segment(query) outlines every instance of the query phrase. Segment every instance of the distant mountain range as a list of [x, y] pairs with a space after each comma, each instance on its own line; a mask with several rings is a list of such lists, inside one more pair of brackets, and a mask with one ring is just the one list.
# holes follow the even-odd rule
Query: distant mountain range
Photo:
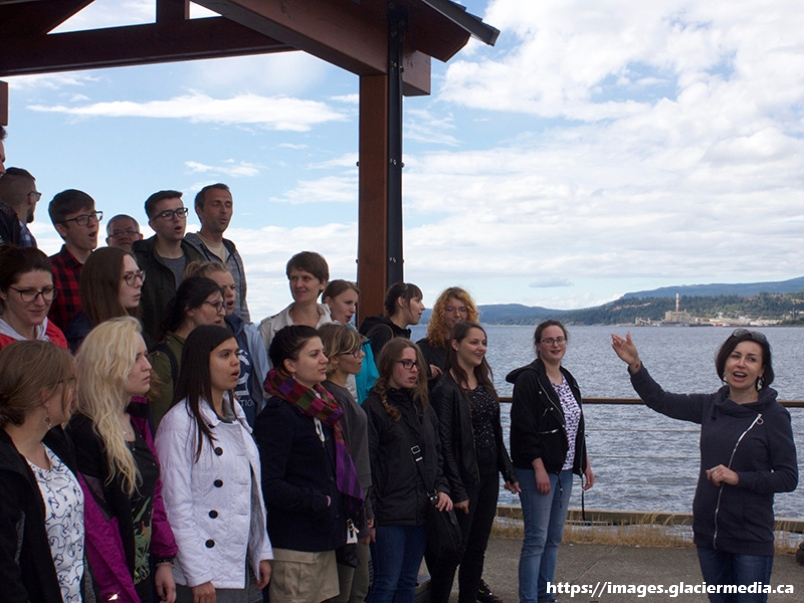
[[[747, 315], [760, 314], [767, 316], [788, 313], [788, 300], [779, 300], [774, 308], [765, 298], [760, 303], [744, 304], [739, 300], [757, 297], [783, 296], [804, 291], [804, 276], [784, 281], [737, 284], [707, 284], [664, 287], [652, 290], [626, 293], [619, 299], [600, 306], [578, 310], [561, 310], [527, 306], [520, 304], [499, 304], [479, 305], [483, 324], [536, 324], [544, 319], [555, 318], [580, 324], [606, 324], [630, 322], [633, 316], [641, 316], [656, 320], [661, 318], [666, 310], [674, 309], [674, 301], [659, 302], [658, 300], [674, 300], [676, 294], [689, 298], [708, 298], [695, 304], [695, 310], [705, 314], [712, 312], [743, 312]], [[422, 323], [429, 320], [430, 310], [423, 317]], [[636, 300], [656, 300], [642, 303], [636, 303]]]

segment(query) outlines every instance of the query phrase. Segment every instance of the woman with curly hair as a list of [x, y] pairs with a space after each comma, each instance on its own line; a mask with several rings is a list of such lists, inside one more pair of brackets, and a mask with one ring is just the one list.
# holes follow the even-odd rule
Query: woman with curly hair
[[[412, 603], [419, 569], [427, 543], [425, 524], [431, 502], [430, 495], [434, 489], [437, 493], [437, 507], [440, 512], [452, 509], [448, 483], [443, 474], [437, 415], [429, 405], [427, 385], [421, 370], [425, 360], [415, 343], [398, 336], [387, 343], [378, 357], [379, 378], [363, 406], [368, 418], [369, 453], [372, 477], [371, 504], [375, 518], [376, 555], [374, 559], [374, 581], [366, 603]], [[423, 463], [422, 472], [428, 483], [424, 483], [418, 465]], [[413, 454], [417, 446], [420, 462]]]
[[477, 322], [478, 312], [471, 296], [463, 289], [457, 286], [448, 288], [440, 294], [434, 305], [429, 323], [426, 337], [417, 342], [427, 363], [428, 375], [432, 387], [445, 370], [449, 340], [452, 330], [457, 323], [462, 321]]
[[88, 334], [80, 348], [76, 361], [77, 367], [79, 412], [69, 421], [68, 430], [75, 444], [79, 471], [85, 496], [88, 558], [103, 601], [121, 601], [131, 603], [149, 603], [155, 592], [161, 601], [173, 603], [176, 595], [172, 571], [172, 561], [177, 552], [176, 542], [166, 516], [162, 498], [161, 471], [149, 428], [149, 407], [144, 396], [150, 388], [150, 367], [139, 322], [134, 317], [120, 317], [101, 323]]

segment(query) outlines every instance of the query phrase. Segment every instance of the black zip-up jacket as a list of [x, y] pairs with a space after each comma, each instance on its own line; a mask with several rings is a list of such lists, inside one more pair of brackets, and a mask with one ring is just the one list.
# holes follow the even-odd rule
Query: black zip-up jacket
[[[559, 399], [548, 377], [543, 362], [537, 358], [529, 365], [516, 369], [507, 375], [506, 381], [514, 385], [511, 413], [511, 423], [510, 434], [511, 456], [514, 467], [532, 470], [532, 462], [537, 458], [541, 458], [548, 473], [556, 474], [561, 471], [568, 452], [568, 445], [564, 413]], [[584, 417], [582, 412], [575, 442], [575, 455], [572, 472], [581, 476], [586, 468], [586, 453]], [[570, 372], [561, 366], [561, 371], [568, 383], [581, 409], [582, 400], [578, 384]]]
[[[431, 398], [431, 402], [439, 418], [439, 427], [444, 463], [444, 473], [450, 484], [450, 492], [454, 503], [468, 500], [466, 486], [479, 484], [480, 480], [472, 424], [471, 410], [465, 395], [450, 373], [445, 373], [439, 380]], [[498, 469], [506, 481], [513, 483], [518, 481], [505, 445], [501, 426], [499, 405], [497, 405], [494, 426]]]
[[411, 332], [408, 328], [403, 329], [398, 326], [387, 316], [368, 316], [360, 326], [359, 332], [368, 338], [376, 362], [382, 349], [387, 342], [396, 337], [402, 337], [406, 339], [410, 339]]
[[434, 484], [436, 491], [449, 493], [449, 486], [442, 470], [441, 446], [438, 434], [438, 418], [430, 406], [424, 407], [412, 397], [409, 389], [389, 389], [387, 397], [388, 403], [396, 407], [402, 415], [399, 421], [393, 421], [374, 389], [362, 406], [368, 417], [369, 452], [372, 476], [371, 502], [377, 525], [424, 525], [430, 503], [427, 490], [421, 478], [410, 447], [416, 444], [422, 449], [425, 476], [429, 484]]
[[[774, 522], [773, 503], [774, 493], [794, 491], [798, 482], [798, 465], [789, 412], [777, 402], [777, 392], [768, 386], [760, 391], [757, 403], [737, 404], [729, 398], [729, 386], [723, 386], [716, 393], [684, 395], [665, 392], [643, 366], [631, 378], [632, 386], [647, 406], [669, 417], [701, 424], [701, 463], [693, 506], [693, 528], [695, 545], [704, 548], [715, 549], [728, 553], [771, 557], [774, 553]], [[706, 478], [706, 470], [722, 463], [738, 474], [739, 482], [736, 486], [727, 485], [715, 486]]]
[[[45, 505], [35, 477], [23, 456], [19, 454], [12, 441], [4, 429], [0, 428], [0, 523], [0, 584], [3, 590], [2, 601], [9, 603], [64, 603], [49, 544], [45, 521]], [[72, 471], [76, 470], [75, 458], [68, 440], [60, 427], [49, 430], [43, 441]], [[89, 568], [85, 564], [85, 576], [89, 577]], [[81, 588], [86, 593], [86, 584], [86, 580]]]

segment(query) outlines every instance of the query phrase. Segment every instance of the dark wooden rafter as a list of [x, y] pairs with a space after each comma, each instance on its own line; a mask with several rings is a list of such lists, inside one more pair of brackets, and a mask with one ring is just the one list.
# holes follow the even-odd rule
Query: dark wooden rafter
[[18, 0], [9, 2], [0, 0], [0, 40], [4, 40], [3, 46], [9, 38], [42, 35], [46, 34], [91, 4], [94, 0]]
[[294, 48], [221, 17], [176, 21], [45, 35], [26, 38], [13, 38], [8, 40], [8, 46], [0, 55], [0, 76], [20, 75], [71, 70], [158, 63], [163, 62], [288, 51]]

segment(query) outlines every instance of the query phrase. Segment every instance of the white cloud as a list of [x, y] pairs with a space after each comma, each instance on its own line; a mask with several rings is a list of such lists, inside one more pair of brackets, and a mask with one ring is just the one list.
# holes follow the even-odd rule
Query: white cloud
[[[98, 82], [100, 78], [95, 75], [84, 72], [64, 72], [60, 73], [51, 73], [9, 77], [7, 80], [12, 91], [21, 91], [41, 89], [54, 91], [64, 87], [73, 86], [84, 86], [90, 83]], [[75, 95], [73, 98], [80, 97], [84, 95]]]
[[354, 94], [341, 95], [329, 96], [330, 100], [355, 105], [359, 104], [360, 97], [359, 93], [352, 93]]
[[139, 24], [155, 22], [155, 3], [151, 0], [94, 0], [85, 8], [54, 30], [55, 33]]
[[420, 142], [453, 146], [459, 146], [459, 142], [452, 133], [456, 129], [451, 115], [434, 115], [431, 111], [422, 109], [407, 109], [405, 117], [405, 126], [404, 135], [406, 139], [415, 140]]
[[321, 102], [285, 97], [264, 97], [252, 94], [245, 94], [225, 99], [217, 99], [198, 92], [191, 93], [167, 100], [139, 101], [108, 101], [76, 106], [54, 105], [32, 105], [27, 108], [35, 111], [61, 113], [82, 117], [128, 117], [182, 119], [195, 123], [242, 124], [256, 124], [272, 130], [297, 131], [307, 131], [318, 124], [345, 119], [342, 115]]
[[233, 160], [227, 160], [224, 165], [212, 166], [193, 161], [187, 161], [183, 164], [193, 173], [207, 173], [220, 174], [232, 177], [251, 177], [259, 175], [260, 171], [260, 167], [255, 164], [244, 161], [236, 162]]
[[358, 179], [356, 173], [352, 175], [328, 176], [312, 180], [299, 180], [295, 187], [285, 192], [280, 196], [274, 196], [269, 199], [273, 202], [288, 203], [293, 205], [319, 203], [347, 203], [356, 204], [358, 196]]

